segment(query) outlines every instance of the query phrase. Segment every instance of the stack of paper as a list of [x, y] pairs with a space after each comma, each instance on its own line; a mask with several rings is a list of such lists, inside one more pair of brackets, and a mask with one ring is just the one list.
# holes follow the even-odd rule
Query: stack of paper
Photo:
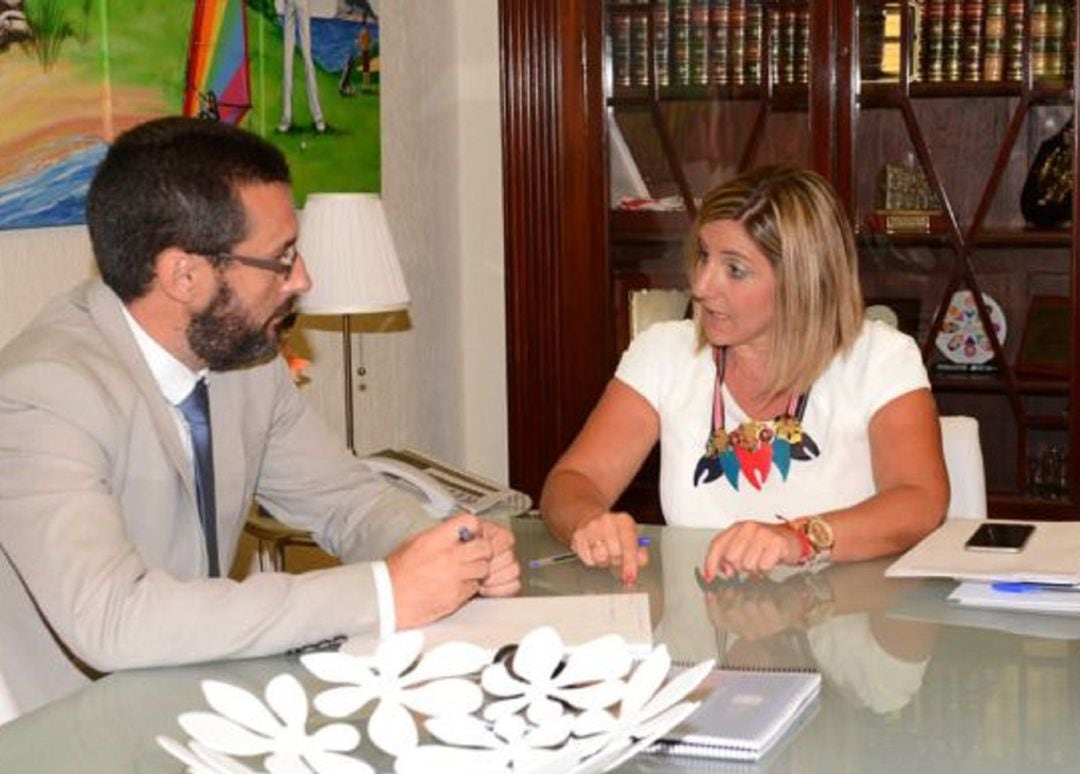
[[889, 619], [929, 622], [951, 626], [982, 629], [1007, 632], [1021, 636], [1063, 640], [1080, 640], [1080, 616], [1031, 614], [1021, 611], [965, 606], [949, 601], [948, 596], [956, 585], [945, 583], [922, 583], [908, 589], [897, 602], [886, 614]]
[[945, 577], [986, 582], [1005, 581], [1056, 584], [1080, 584], [1080, 522], [1038, 522], [1031, 537], [1021, 551], [1009, 553], [997, 553], [967, 550], [964, 544], [982, 522], [978, 520], [958, 519], [946, 522], [886, 569], [886, 577]]
[[[621, 635], [635, 657], [645, 657], [652, 649], [652, 630], [647, 593], [617, 593], [605, 594], [538, 597], [475, 598], [451, 615], [424, 627], [426, 650], [440, 643], [455, 641], [471, 643], [494, 651], [505, 645], [517, 643], [528, 633], [537, 627], [547, 625], [556, 629], [567, 647], [574, 647], [611, 633]], [[358, 656], [373, 656], [379, 642], [377, 634], [350, 638], [344, 644], [341, 651]]]
[[821, 676], [815, 672], [714, 670], [691, 697], [702, 695], [703, 703], [687, 720], [651, 747], [648, 752], [653, 753], [739, 760], [757, 760], [776, 744], [804, 713], [820, 692]]
[[948, 597], [949, 601], [963, 606], [1060, 614], [1080, 615], [1080, 586], [1060, 586], [1056, 587], [1037, 584], [963, 582]]

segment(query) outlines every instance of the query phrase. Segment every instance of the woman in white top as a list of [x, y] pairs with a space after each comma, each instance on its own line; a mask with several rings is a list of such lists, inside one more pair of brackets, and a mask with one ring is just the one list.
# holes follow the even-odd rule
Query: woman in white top
[[656, 325], [635, 339], [583, 429], [550, 473], [541, 498], [541, 511], [551, 531], [591, 566], [616, 566], [626, 582], [634, 581], [645, 552], [637, 547], [636, 523], [630, 514], [610, 510], [658, 440], [661, 445], [660, 500], [667, 523], [718, 528], [703, 563], [706, 577], [767, 572], [779, 564], [802, 564], [819, 555], [846, 562], [896, 553], [914, 544], [943, 520], [949, 496], [936, 410], [918, 348], [910, 338], [881, 324], [864, 321], [856, 251], [848, 222], [828, 183], [814, 172], [774, 166], [744, 174], [712, 190], [701, 203], [687, 260], [694, 305], [693, 320]]

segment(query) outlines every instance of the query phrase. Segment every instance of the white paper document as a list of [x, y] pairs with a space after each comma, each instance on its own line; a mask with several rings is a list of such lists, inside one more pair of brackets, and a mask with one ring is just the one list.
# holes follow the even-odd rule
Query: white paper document
[[1034, 615], [1020, 611], [977, 607], [958, 604], [947, 600], [955, 585], [927, 582], [910, 589], [886, 614], [891, 619], [929, 622], [951, 626], [1007, 632], [1023, 636], [1062, 640], [1080, 640], [1080, 617], [1056, 615]]
[[[652, 650], [652, 633], [648, 596], [644, 593], [628, 593], [537, 597], [475, 598], [451, 615], [422, 628], [425, 636], [425, 650], [443, 642], [460, 641], [495, 650], [505, 645], [519, 642], [525, 634], [540, 626], [549, 625], [557, 630], [567, 648], [580, 645], [607, 634], [618, 634], [624, 638], [635, 656], [644, 656]], [[379, 641], [377, 634], [351, 638], [342, 645], [343, 652], [359, 656], [373, 655]]]
[[886, 577], [946, 577], [987, 582], [998, 581], [1018, 581], [1040, 583], [1080, 583], [1080, 522], [1025, 522], [1035, 525], [1035, 531], [1021, 551], [1010, 553], [967, 550], [964, 544], [983, 521], [977, 520], [957, 519], [948, 521], [903, 555], [886, 570]]
[[1068, 587], [1060, 589], [1028, 589], [1021, 591], [1004, 591], [995, 589], [994, 584], [973, 582], [963, 582], [948, 597], [949, 601], [964, 606], [1080, 616], [1080, 588]]

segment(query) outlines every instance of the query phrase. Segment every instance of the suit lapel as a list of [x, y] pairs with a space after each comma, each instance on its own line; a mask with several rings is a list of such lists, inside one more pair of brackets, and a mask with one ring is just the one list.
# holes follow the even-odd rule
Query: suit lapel
[[146, 404], [158, 437], [192, 497], [192, 502], [196, 502], [193, 469], [184, 451], [172, 409], [166, 401], [137, 345], [122, 311], [122, 302], [102, 281], [94, 281], [87, 286], [87, 302], [90, 315], [106, 340], [116, 353], [119, 360], [126, 366]]
[[225, 524], [227, 529], [232, 530], [233, 516], [244, 508], [244, 486], [245, 478], [243, 469], [245, 458], [240, 418], [244, 409], [240, 403], [237, 391], [229, 388], [229, 382], [219, 373], [211, 372], [208, 381], [209, 386], [213, 442], [216, 492], [218, 507], [219, 539], [221, 526]]

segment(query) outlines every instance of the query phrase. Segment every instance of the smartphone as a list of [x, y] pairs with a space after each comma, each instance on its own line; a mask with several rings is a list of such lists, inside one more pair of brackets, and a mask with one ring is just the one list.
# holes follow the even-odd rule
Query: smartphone
[[996, 523], [987, 522], [980, 525], [977, 529], [965, 543], [965, 549], [975, 551], [1016, 552], [1021, 551], [1035, 529], [1034, 525], [1028, 524]]

